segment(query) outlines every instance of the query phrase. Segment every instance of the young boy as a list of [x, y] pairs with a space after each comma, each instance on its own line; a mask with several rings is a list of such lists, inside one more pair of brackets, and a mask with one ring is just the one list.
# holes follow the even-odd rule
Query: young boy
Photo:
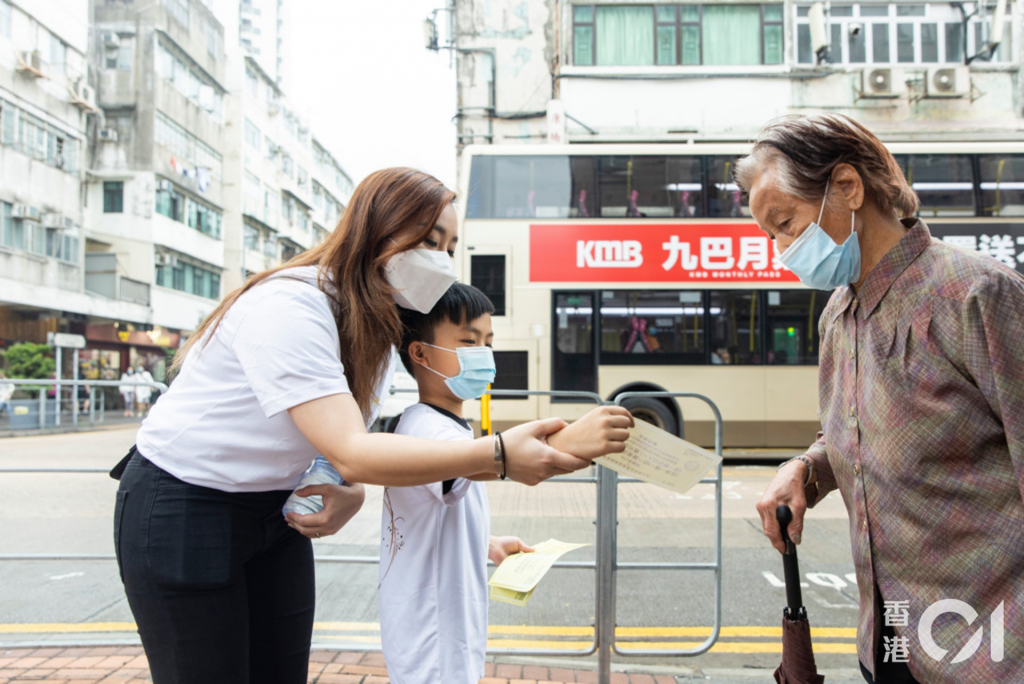
[[[490, 537], [490, 507], [483, 483], [460, 479], [413, 487], [386, 487], [382, 525], [379, 602], [383, 650], [392, 684], [475, 684], [483, 677], [487, 632], [487, 558], [499, 563], [511, 553], [532, 550], [515, 537]], [[473, 440], [473, 431], [462, 417], [463, 401], [480, 397], [494, 377], [494, 362], [489, 347], [493, 338], [491, 322], [492, 302], [476, 288], [456, 282], [428, 315], [402, 308], [405, 331], [399, 357], [418, 383], [420, 402], [405, 410], [395, 433], [439, 440]]]
[[[533, 550], [516, 537], [491, 537], [489, 507], [483, 482], [459, 479], [415, 487], [386, 487], [382, 523], [379, 604], [383, 651], [392, 684], [476, 684], [484, 675], [488, 609], [487, 558], [498, 564], [513, 553]], [[495, 367], [491, 350], [493, 305], [482, 292], [473, 287], [456, 282], [428, 314], [401, 309], [404, 332], [399, 356], [418, 384], [420, 402], [405, 410], [395, 433], [439, 440], [473, 439], [473, 432], [462, 416], [463, 401], [479, 398], [494, 379]], [[605, 454], [609, 441], [624, 442], [633, 420], [626, 409], [605, 405], [548, 437], [549, 445], [587, 459]], [[494, 480], [494, 473], [484, 473], [472, 480]]]

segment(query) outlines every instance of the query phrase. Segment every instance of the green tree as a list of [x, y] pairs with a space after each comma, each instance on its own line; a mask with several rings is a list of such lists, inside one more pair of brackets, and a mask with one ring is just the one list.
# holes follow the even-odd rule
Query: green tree
[[[47, 345], [26, 342], [13, 345], [6, 352], [5, 356], [8, 369], [7, 373], [10, 378], [27, 379], [48, 379], [54, 374], [56, 365], [52, 348]], [[23, 389], [34, 389], [29, 387], [22, 386]]]

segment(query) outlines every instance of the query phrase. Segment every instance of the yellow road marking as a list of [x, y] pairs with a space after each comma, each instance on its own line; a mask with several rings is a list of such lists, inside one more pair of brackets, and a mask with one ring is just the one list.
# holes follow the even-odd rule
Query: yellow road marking
[[[782, 642], [717, 642], [709, 651], [713, 653], [782, 653]], [[649, 649], [654, 650], [673, 650], [692, 649], [702, 645], [702, 642], [618, 642], [617, 647], [622, 651]], [[815, 653], [823, 653], [856, 654], [856, 644], [821, 642], [814, 642], [813, 649]]]
[[[619, 637], [705, 637], [711, 634], [711, 627], [657, 627], [653, 628], [643, 627], [618, 627], [615, 634]], [[723, 626], [720, 631], [720, 637], [766, 637], [781, 638], [782, 632], [782, 627], [759, 627]], [[812, 636], [822, 638], [856, 638], [856, 628], [811, 628]], [[546, 629], [558, 629], [556, 628], [542, 628]]]
[[[781, 653], [781, 628], [744, 626], [723, 627], [720, 634], [722, 638], [762, 638], [774, 640], [755, 642], [731, 641], [718, 641], [709, 652], [728, 654]], [[137, 626], [130, 622], [98, 622], [94, 623], [42, 623], [0, 624], [0, 633], [12, 634], [134, 632]], [[491, 635], [553, 636], [557, 637], [592, 636], [594, 630], [590, 627], [533, 626], [525, 625], [491, 625], [488, 630]], [[592, 641], [509, 639], [489, 639], [488, 647], [528, 650], [547, 649], [568, 651], [590, 649]], [[708, 636], [712, 630], [708, 627], [619, 628], [616, 635], [621, 638]], [[620, 650], [683, 650], [697, 648], [703, 642], [661, 641], [642, 641], [620, 641], [616, 644]], [[329, 631], [380, 632], [379, 623], [363, 622], [316, 622], [314, 628], [318, 632]], [[813, 646], [816, 653], [841, 654], [856, 654], [856, 644], [816, 641]], [[812, 635], [818, 639], [827, 638], [853, 639], [857, 635], [854, 628], [812, 628]], [[317, 639], [328, 639], [364, 644], [379, 644], [380, 639], [377, 635], [354, 634], [350, 635], [318, 635]]]
[[[593, 645], [591, 641], [488, 639], [488, 648], [497, 648], [531, 650], [558, 650], [569, 651], [590, 649]], [[710, 649], [710, 653], [723, 654], [782, 654], [782, 644], [777, 642], [718, 642]], [[620, 651], [641, 650], [688, 650], [701, 646], [704, 642], [621, 642], [617, 644]], [[821, 654], [857, 654], [856, 644], [841, 643], [817, 642], [814, 646], [814, 652]], [[328, 635], [317, 638], [364, 644], [380, 644], [379, 638], [368, 636], [356, 636]]]
[[0, 624], [0, 633], [71, 633], [136, 631], [136, 623], [126, 622], [102, 622], [98, 623], [58, 623]]

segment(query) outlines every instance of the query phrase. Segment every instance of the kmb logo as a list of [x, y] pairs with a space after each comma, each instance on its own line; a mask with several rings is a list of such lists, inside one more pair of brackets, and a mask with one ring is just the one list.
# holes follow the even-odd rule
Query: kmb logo
[[639, 268], [643, 263], [642, 242], [634, 240], [580, 240], [576, 242], [577, 268], [609, 267], [624, 268]]

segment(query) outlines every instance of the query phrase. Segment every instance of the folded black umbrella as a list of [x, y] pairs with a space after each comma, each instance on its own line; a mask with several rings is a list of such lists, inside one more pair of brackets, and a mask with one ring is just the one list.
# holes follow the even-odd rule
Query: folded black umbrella
[[783, 556], [787, 601], [787, 606], [784, 610], [782, 641], [783, 645], [782, 662], [774, 674], [775, 681], [779, 684], [823, 684], [824, 677], [818, 674], [813, 653], [810, 630], [805, 608], [802, 603], [800, 580], [796, 548], [788, 534], [788, 525], [792, 519], [792, 513], [788, 506], [782, 505], [777, 508], [776, 515], [780, 525], [782, 537], [786, 544], [786, 551]]

